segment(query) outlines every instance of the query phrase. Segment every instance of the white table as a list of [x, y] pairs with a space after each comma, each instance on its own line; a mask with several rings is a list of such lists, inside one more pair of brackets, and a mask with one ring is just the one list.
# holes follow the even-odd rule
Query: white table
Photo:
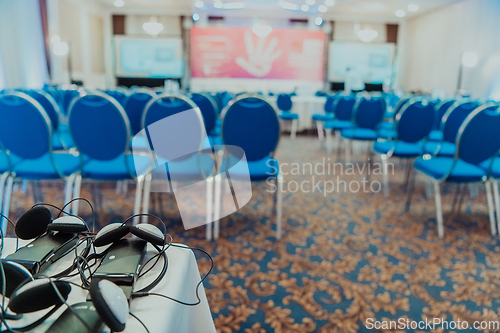
[[[316, 129], [316, 126], [311, 117], [315, 114], [325, 114], [324, 107], [326, 101], [326, 97], [314, 96], [292, 96], [292, 108], [291, 112], [299, 115], [299, 118], [297, 131], [301, 131], [311, 129]], [[268, 102], [279, 112], [280, 112], [277, 106], [277, 96], [272, 96], [267, 98]]]
[[[151, 333], [158, 332], [198, 333], [211, 332], [216, 332], [203, 285], [199, 286], [199, 294], [202, 303], [195, 306], [186, 306], [158, 296], [151, 296], [134, 299], [130, 302], [130, 311], [142, 320]], [[200, 280], [200, 275], [194, 254], [191, 250], [171, 247], [167, 250], [168, 264], [168, 269], [165, 276], [156, 288], [151, 291], [186, 302], [193, 303], [197, 301], [195, 290], [196, 286]], [[154, 268], [136, 283], [135, 289], [137, 290], [149, 284], [158, 275], [162, 268], [163, 259]], [[54, 274], [67, 268], [73, 260], [74, 256], [70, 254], [50, 267], [44, 274]], [[24, 326], [33, 322], [48, 311], [41, 311], [36, 313], [27, 314], [19, 321], [10, 321], [11, 328]], [[68, 304], [75, 304], [86, 300], [87, 292], [73, 285], [68, 300]], [[130, 315], [127, 321], [125, 332], [134, 333], [146, 332], [140, 323]], [[67, 308], [63, 305], [57, 312], [35, 330], [35, 332], [45, 332], [57, 317]], [[2, 258], [15, 251], [15, 239], [5, 239], [4, 249], [2, 254]], [[68, 280], [76, 283], [81, 284], [80, 277], [76, 276]], [[148, 245], [148, 256], [156, 252], [152, 246]], [[20, 240], [20, 247], [28, 242]]]

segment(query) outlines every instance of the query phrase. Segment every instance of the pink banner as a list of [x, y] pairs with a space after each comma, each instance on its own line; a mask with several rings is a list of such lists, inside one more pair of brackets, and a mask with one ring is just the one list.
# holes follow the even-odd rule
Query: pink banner
[[223, 28], [217, 27], [204, 28], [195, 27], [191, 28], [191, 76], [198, 78], [256, 78], [323, 81], [324, 69], [324, 54], [325, 36], [322, 31], [311, 31], [304, 29], [273, 29], [271, 33], [265, 37], [259, 37], [249, 28], [227, 27]]

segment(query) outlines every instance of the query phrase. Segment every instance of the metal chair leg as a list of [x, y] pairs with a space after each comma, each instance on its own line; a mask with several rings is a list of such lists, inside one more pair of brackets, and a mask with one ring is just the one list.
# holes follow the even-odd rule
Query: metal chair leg
[[383, 172], [383, 182], [384, 192], [384, 196], [386, 199], [389, 198], [389, 192], [388, 173], [388, 159], [387, 155], [383, 154], [381, 156]]
[[[72, 200], [73, 193], [73, 189], [74, 181], [76, 176], [77, 175], [73, 174], [68, 177], [67, 176], [65, 187], [65, 195], [64, 204], [66, 204]], [[34, 183], [31, 184], [34, 185]], [[70, 210], [69, 207], [68, 210]]]
[[277, 178], [277, 201], [276, 205], [277, 205], [276, 211], [277, 211], [276, 215], [277, 227], [277, 232], [276, 237], [277, 239], [281, 239], [282, 233], [282, 196], [281, 185], [283, 182], [283, 177], [280, 173]]
[[[77, 175], [75, 178], [73, 196], [73, 198], [78, 198], [80, 197], [81, 185], [82, 179], [81, 175]], [[77, 200], [72, 203], [72, 208], [71, 213], [74, 215], [78, 215], [79, 203], [79, 201]]]
[[[149, 205], [151, 189], [152, 174], [148, 173], [145, 177], [143, 196], [142, 211], [143, 214], [148, 214], [149, 212]], [[148, 221], [148, 216], [142, 216], [142, 223], [147, 223]]]
[[490, 181], [486, 181], [485, 183], [487, 198], [489, 213], [491, 232], [492, 236], [496, 236], [496, 224], [495, 220], [493, 202], [491, 190], [491, 185]]
[[291, 132], [290, 136], [293, 141], [296, 137], [296, 134], [298, 126], [298, 119], [293, 119], [295, 120], [292, 120], [291, 128]]
[[435, 195], [436, 207], [437, 222], [438, 228], [438, 234], [439, 238], [443, 238], [444, 234], [443, 222], [442, 207], [441, 199], [440, 186], [439, 182], [436, 180], [434, 180]]
[[[13, 186], [14, 176], [9, 176], [7, 179], [7, 183], [5, 195], [5, 198], [2, 212], [4, 216], [8, 218], [9, 217], [10, 203], [12, 194], [12, 190]], [[1, 223], [1, 229], [4, 233], [5, 236], [7, 229], [7, 220], [3, 217], [2, 216]]]
[[323, 131], [323, 122], [321, 121], [316, 121], [316, 125], [318, 134], [319, 141], [321, 142], [325, 139]]
[[[141, 204], [142, 190], [143, 186], [144, 176], [140, 176], [136, 181], [136, 189], [134, 207], [134, 215], [136, 215], [140, 213]], [[140, 219], [138, 218], [140, 217], [134, 217], [133, 222], [134, 225], [138, 224]]]
[[497, 181], [493, 180], [492, 182], [493, 188], [495, 205], [496, 209], [497, 229], [498, 232], [500, 232], [500, 199], [499, 188], [499, 184]]
[[213, 198], [213, 194], [214, 186], [213, 177], [209, 177], [206, 181], [207, 188], [206, 197], [207, 201], [206, 202], [206, 240], [209, 241], [212, 239], [212, 232], [213, 204], [214, 206]]
[[415, 173], [413, 169], [412, 170], [411, 168], [409, 178], [410, 176], [409, 183], [409, 184], [407, 188], [407, 199], [405, 207], [405, 212], [408, 212], [410, 209], [411, 205], [412, 195], [414, 190], [415, 182]]
[[331, 130], [326, 130], [326, 146], [327, 154], [330, 155], [332, 151], [332, 135]]

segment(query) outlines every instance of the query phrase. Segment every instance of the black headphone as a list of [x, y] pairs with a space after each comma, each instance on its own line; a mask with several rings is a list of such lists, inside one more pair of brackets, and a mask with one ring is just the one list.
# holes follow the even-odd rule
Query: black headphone
[[112, 223], [102, 228], [95, 237], [94, 244], [95, 247], [100, 247], [111, 244], [119, 240], [128, 234], [129, 232], [138, 237], [146, 241], [155, 245], [161, 246], [165, 245], [165, 235], [161, 230], [152, 224], [142, 223], [130, 227], [125, 225], [125, 223]]
[[[9, 301], [8, 308], [15, 313], [20, 314], [35, 312], [54, 306], [48, 313], [34, 323], [28, 326], [19, 328], [13, 328], [14, 331], [27, 331], [32, 329], [45, 320], [64, 304], [66, 304], [71, 288], [71, 284], [67, 281], [45, 278], [31, 281], [21, 286], [14, 291]], [[108, 280], [96, 280], [92, 281], [89, 292], [91, 297], [92, 304], [101, 321], [105, 323], [113, 332], [120, 332], [124, 330], [129, 311], [127, 299], [121, 288], [115, 284]], [[75, 311], [72, 307], [84, 305], [86, 303], [80, 303], [71, 306], [67, 311]]]
[[15, 226], [15, 232], [18, 238], [25, 240], [33, 239], [38, 237], [49, 231], [56, 231], [64, 233], [81, 233], [89, 230], [84, 220], [77, 216], [71, 215], [59, 217], [53, 220], [50, 210], [48, 208], [41, 206], [35, 206], [23, 214], [18, 220]]

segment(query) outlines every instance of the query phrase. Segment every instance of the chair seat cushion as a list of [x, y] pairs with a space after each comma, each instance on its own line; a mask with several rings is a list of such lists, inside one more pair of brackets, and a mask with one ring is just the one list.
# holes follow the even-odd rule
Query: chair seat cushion
[[394, 149], [392, 156], [406, 158], [411, 158], [421, 156], [423, 151], [421, 143], [409, 143], [401, 141], [385, 141], [383, 142], [375, 142], [374, 147], [374, 151], [375, 151], [381, 154], [386, 154]]
[[379, 138], [386, 139], [393, 139], [397, 137], [397, 133], [395, 130], [391, 129], [387, 129], [383, 128], [384, 129], [380, 129], [377, 134]]
[[299, 118], [298, 114], [293, 113], [289, 112], [284, 112], [278, 116], [284, 120], [294, 120]]
[[352, 122], [343, 120], [331, 120], [333, 121], [329, 121], [325, 122], [325, 125], [324, 125], [326, 129], [340, 130], [350, 128], [354, 127], [353, 126]]
[[[39, 158], [30, 160], [24, 160], [12, 168], [18, 177], [29, 179], [59, 179], [60, 177], [52, 162], [49, 153]], [[65, 153], [53, 153], [53, 160], [58, 169], [64, 176], [68, 176], [80, 169], [80, 158], [71, 154]]]
[[371, 129], [359, 128], [355, 128], [351, 129], [346, 129], [342, 130], [341, 134], [343, 137], [355, 140], [371, 141], [375, 141], [377, 138], [377, 132]]
[[318, 121], [329, 121], [334, 119], [334, 118], [333, 114], [314, 114], [312, 117], [313, 120]]
[[[0, 152], [0, 174], [5, 172], [9, 171], [9, 158], [5, 152]], [[21, 160], [14, 155], [12, 154], [11, 153], [10, 158], [12, 164], [16, 164], [20, 162]]]
[[188, 158], [181, 160], [171, 161], [167, 164], [165, 160], [160, 159], [158, 162], [159, 166], [154, 169], [153, 173], [155, 179], [158, 178], [164, 179], [164, 176], [160, 175], [160, 173], [166, 174], [167, 170], [166, 166], [168, 165], [169, 178], [173, 181], [178, 182], [183, 182], [200, 181], [213, 174], [214, 160], [209, 155], [201, 154], [194, 154]]
[[106, 161], [90, 160], [83, 166], [82, 177], [84, 178], [100, 180], [119, 180], [132, 179], [131, 172], [134, 177], [143, 174], [152, 166], [152, 162], [149, 157], [135, 154], [137, 155], [127, 155], [126, 157], [122, 155], [112, 160]]
[[394, 123], [386, 121], [380, 123], [380, 129], [386, 129], [390, 130], [394, 129]]
[[454, 156], [456, 152], [456, 145], [446, 141], [441, 142], [429, 141], [431, 142], [426, 142], [424, 146], [424, 152], [428, 154], [447, 157], [452, 157]]
[[[449, 172], [454, 162], [454, 158], [448, 157], [436, 157], [429, 159], [420, 158], [416, 160], [414, 165], [416, 169], [435, 179], [441, 179]], [[479, 167], [461, 160], [458, 160], [451, 173], [446, 180], [452, 182], [456, 182], [460, 183], [465, 182], [476, 182], [484, 180], [486, 176], [486, 171]]]
[[[279, 170], [279, 166], [276, 160], [270, 156], [269, 156], [257, 161], [247, 161], [248, 167], [248, 172], [249, 172], [251, 181], [261, 181], [265, 180], [269, 178], [274, 178], [278, 176]], [[230, 177], [234, 177], [237, 179], [246, 179], [246, 168], [243, 163], [236, 163], [232, 162], [231, 166], [229, 167]], [[241, 178], [237, 177], [241, 175]], [[225, 166], [224, 162], [222, 165]]]
[[[491, 165], [491, 159], [488, 159], [480, 164], [480, 167], [488, 173], [489, 171], [491, 176], [492, 177], [496, 179], [500, 179], [500, 158], [495, 158], [493, 162], [493, 165]], [[490, 164], [491, 166], [491, 172], [490, 169]]]
[[443, 139], [443, 133], [441, 131], [437, 130], [432, 130], [429, 134], [428, 139], [429, 137], [429, 141], [442, 141]]

